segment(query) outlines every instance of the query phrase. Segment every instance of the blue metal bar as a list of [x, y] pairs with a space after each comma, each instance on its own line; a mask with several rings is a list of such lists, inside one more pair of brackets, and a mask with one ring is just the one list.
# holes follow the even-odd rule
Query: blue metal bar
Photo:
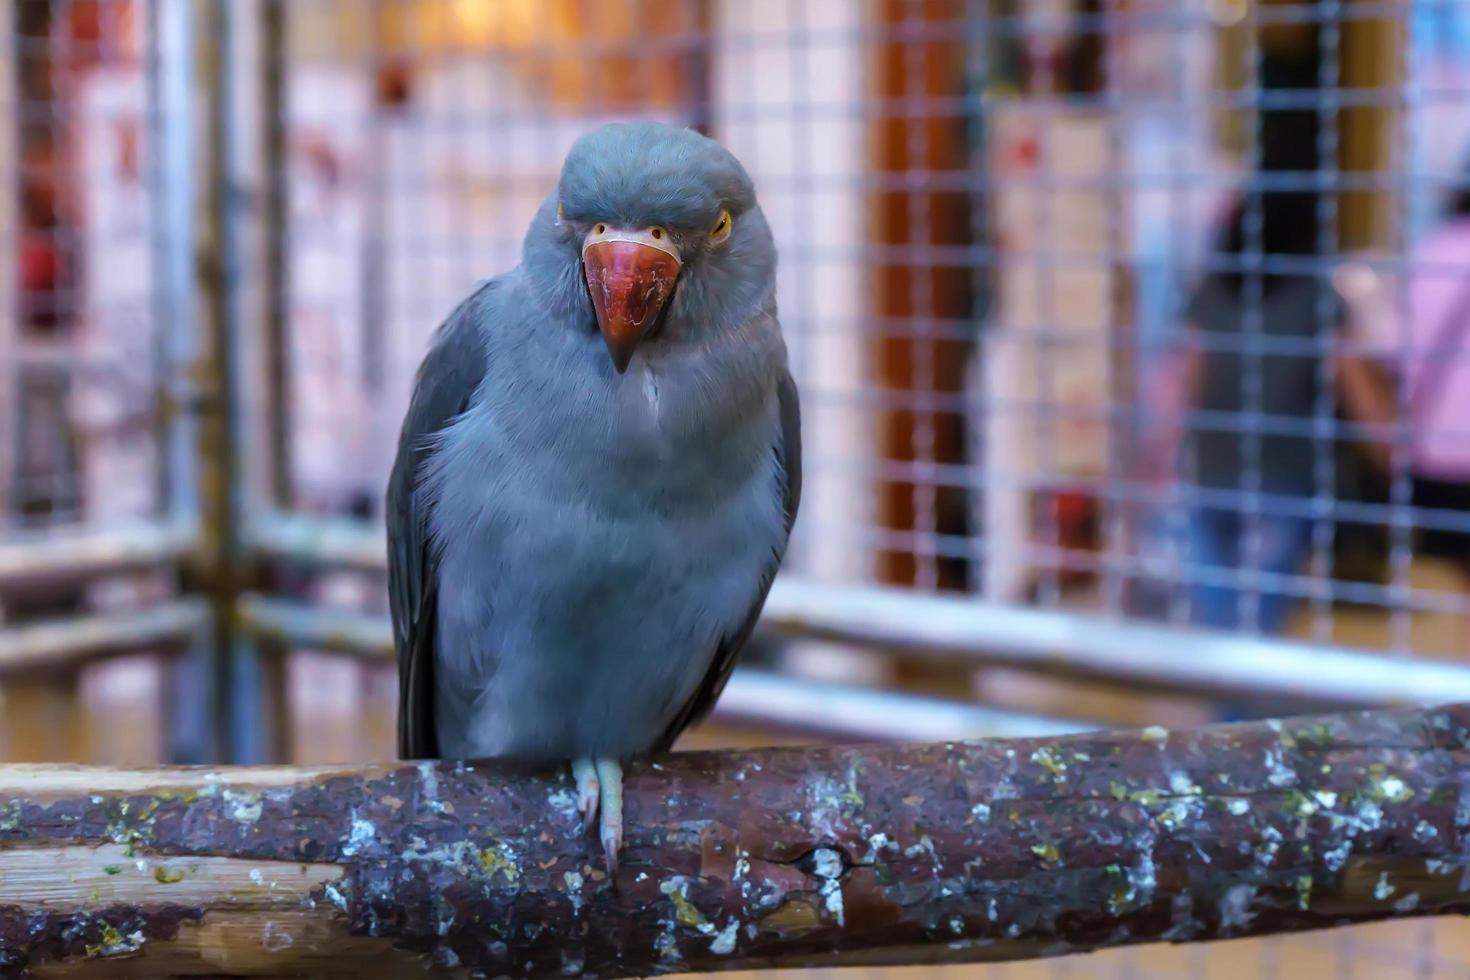
[[186, 598], [143, 609], [91, 614], [0, 628], [0, 673], [46, 669], [71, 669], [88, 660], [134, 652], [167, 650], [197, 642], [209, 625], [209, 609], [205, 601], [195, 598]]
[[[991, 737], [1028, 737], [1091, 730], [1099, 726], [993, 709], [937, 698], [813, 680], [742, 668], [732, 676], [715, 710], [718, 717], [822, 735], [913, 741]], [[239, 619], [244, 629], [272, 642], [300, 645], [341, 653], [385, 659], [393, 657], [391, 625], [386, 616], [345, 611], [259, 595], [245, 595], [239, 605]]]
[[[1428, 660], [1402, 661], [1347, 647], [1295, 642], [1116, 620], [1069, 610], [1025, 608], [956, 596], [873, 586], [836, 586], [782, 575], [773, 586], [762, 620], [762, 628], [782, 635], [812, 637], [948, 660], [1010, 665], [1028, 669], [1120, 680], [1155, 688], [1208, 692], [1255, 692], [1330, 704], [1369, 705], [1470, 700], [1470, 667]], [[361, 521], [324, 521], [298, 515], [279, 515], [251, 525], [244, 536], [249, 548], [263, 556], [318, 565], [377, 570], [387, 567], [381, 528]], [[364, 640], [340, 619], [350, 644]]]
[[94, 578], [117, 571], [175, 563], [190, 555], [197, 546], [196, 527], [185, 523], [142, 522], [135, 524], [102, 528], [78, 527], [10, 535], [0, 540], [0, 590], [54, 583], [61, 580]]

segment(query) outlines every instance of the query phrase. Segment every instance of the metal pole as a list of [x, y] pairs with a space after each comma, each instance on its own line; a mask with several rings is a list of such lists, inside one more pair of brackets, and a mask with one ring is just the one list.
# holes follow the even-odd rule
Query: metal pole
[[197, 598], [185, 598], [139, 609], [87, 614], [0, 629], [0, 676], [14, 672], [40, 670], [60, 672], [91, 660], [140, 651], [151, 652], [200, 639], [210, 623], [207, 605]]
[[200, 39], [203, 70], [200, 89], [205, 99], [206, 202], [199, 226], [201, 284], [206, 314], [205, 336], [195, 373], [204, 395], [199, 404], [200, 487], [202, 554], [200, 582], [214, 617], [212, 665], [217, 682], [210, 697], [212, 740], [215, 752], [228, 762], [259, 761], [258, 735], [265, 719], [259, 665], [235, 628], [235, 605], [242, 579], [239, 540], [241, 469], [240, 461], [239, 344], [241, 316], [242, 198], [238, 176], [241, 161], [238, 93], [240, 4], [204, 2]]
[[[202, 540], [201, 392], [204, 379], [195, 371], [201, 356], [195, 240], [199, 208], [199, 187], [196, 179], [197, 119], [196, 25], [194, 0], [155, 0], [148, 6], [150, 126], [154, 157], [151, 194], [155, 249], [153, 267], [159, 394], [160, 493], [162, 510], [169, 520], [188, 527], [196, 545], [186, 568], [189, 585], [202, 578], [205, 551]], [[190, 648], [168, 664], [165, 734], [167, 755], [176, 763], [199, 763], [222, 758], [221, 744], [212, 719], [218, 714], [219, 686], [215, 653], [217, 641], [215, 622], [227, 622], [212, 605], [210, 627], [198, 631]]]
[[0, 4], [0, 118], [6, 119], [7, 138], [0, 142], [0, 527], [5, 526], [10, 510], [9, 498], [13, 489], [19, 435], [14, 424], [18, 406], [18, 359], [17, 355], [18, 297], [16, 287], [17, 251], [17, 233], [19, 226], [19, 143], [22, 109], [15, 73], [17, 66], [15, 25], [12, 4]]
[[[1306, 702], [1366, 706], [1470, 699], [1470, 668], [1453, 662], [1395, 659], [1364, 650], [1125, 621], [1069, 611], [1025, 608], [897, 588], [837, 585], [783, 574], [776, 580], [762, 615], [761, 630], [790, 637], [808, 637], [941, 661], [1005, 665], [1038, 672], [1107, 679], [1147, 688], [1214, 694], [1252, 692]], [[245, 533], [248, 549], [264, 558], [380, 571], [387, 565], [382, 527], [362, 522], [278, 515], [251, 525]]]
[[1037, 672], [1107, 679], [1155, 689], [1278, 696], [1296, 702], [1337, 705], [1425, 704], [1470, 695], [1470, 668], [1449, 662], [1392, 659], [1381, 654], [1284, 640], [1266, 640], [1218, 631], [1173, 628], [1064, 611], [1013, 607], [891, 588], [834, 586], [780, 577], [773, 588], [762, 616], [762, 627], [783, 635], [810, 636], [932, 658], [1003, 664]]
[[[238, 543], [241, 523], [265, 504], [288, 508], [291, 498], [289, 382], [287, 231], [288, 212], [285, 54], [288, 10], [282, 0], [244, 0], [220, 5], [221, 115], [215, 145], [220, 155], [226, 197], [221, 225], [228, 363], [232, 528], [230, 559], [233, 591], [238, 594], [248, 557]], [[227, 685], [230, 695], [230, 758], [237, 762], [285, 761], [289, 755], [290, 733], [284, 650], [237, 631], [233, 636]], [[257, 412], [243, 402], [246, 372], [265, 395]], [[260, 213], [247, 207], [246, 187], [259, 187]], [[246, 280], [260, 283], [260, 304], [250, 303]], [[249, 469], [264, 464], [265, 481], [248, 480]], [[250, 438], [263, 430], [264, 447]]]
[[[903, 741], [989, 737], [1028, 737], [1091, 730], [1099, 726], [1025, 714], [915, 694], [792, 677], [743, 667], [732, 676], [716, 708], [716, 717], [727, 722], [743, 722], [805, 734]], [[389, 660], [393, 655], [391, 624], [386, 616], [335, 609], [262, 595], [244, 594], [238, 606], [240, 628], [269, 639], [378, 660]]]
[[[249, 458], [253, 466], [264, 462], [269, 476], [268, 499], [271, 508], [289, 509], [294, 503], [289, 323], [290, 283], [287, 245], [289, 225], [287, 90], [288, 11], [284, 0], [259, 0], [253, 23], [255, 30], [253, 55], [241, 77], [241, 86], [259, 98], [257, 131], [261, 138], [258, 179], [263, 190], [261, 274], [263, 302], [260, 342], [254, 351], [263, 357], [265, 403], [263, 408], [266, 442], [264, 453], [252, 452]], [[293, 737], [286, 680], [287, 648], [257, 641], [241, 665], [250, 668], [249, 682], [258, 685], [260, 717], [248, 756], [260, 760], [287, 761]], [[253, 497], [247, 499], [245, 513], [253, 513], [259, 501]], [[241, 415], [242, 419], [261, 420], [263, 414]]]
[[194, 528], [149, 521], [96, 530], [71, 528], [6, 535], [0, 542], [0, 593], [28, 591], [41, 587], [53, 587], [60, 582], [94, 579], [113, 572], [172, 564], [188, 557], [195, 548]]
[[263, 259], [265, 383], [268, 461], [272, 501], [275, 507], [289, 509], [293, 503], [290, 395], [290, 353], [288, 333], [289, 273], [287, 260], [288, 202], [287, 56], [287, 11], [283, 0], [260, 0], [259, 24], [261, 120], [263, 135], [262, 181], [264, 208], [264, 250]]
[[154, 208], [155, 254], [153, 268], [160, 385], [162, 488], [165, 511], [173, 518], [194, 523], [199, 520], [198, 427], [190, 408], [197, 398], [190, 371], [198, 356], [194, 239], [198, 190], [195, 179], [195, 29], [192, 0], [155, 0], [151, 6], [149, 84], [152, 138], [155, 150], [150, 199]]

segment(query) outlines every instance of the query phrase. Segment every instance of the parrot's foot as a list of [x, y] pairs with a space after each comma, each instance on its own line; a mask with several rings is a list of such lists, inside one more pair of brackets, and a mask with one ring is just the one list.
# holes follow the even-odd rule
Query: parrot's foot
[[572, 760], [571, 767], [577, 790], [577, 804], [586, 828], [590, 830], [594, 820], [600, 816], [599, 835], [603, 847], [609, 874], [615, 875], [623, 838], [623, 814], [622, 773], [620, 763], [615, 759], [595, 759], [585, 757]]
[[599, 759], [596, 763], [596, 771], [601, 788], [602, 798], [600, 818], [600, 837], [604, 850], [609, 876], [615, 876], [620, 852], [623, 841], [623, 796], [622, 773], [619, 761], [615, 759]]
[[572, 773], [577, 790], [577, 807], [583, 819], [584, 827], [589, 828], [597, 816], [599, 805], [599, 785], [595, 762], [590, 758], [579, 758], [573, 760], [571, 764]]

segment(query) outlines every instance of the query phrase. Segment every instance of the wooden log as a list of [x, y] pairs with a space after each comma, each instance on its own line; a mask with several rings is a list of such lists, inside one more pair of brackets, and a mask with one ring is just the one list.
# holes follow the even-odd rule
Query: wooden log
[[628, 766], [627, 843], [615, 882], [603, 875], [596, 843], [583, 833], [565, 774], [495, 763], [396, 763], [364, 767], [117, 770], [27, 766], [0, 767], [0, 976], [192, 974], [396, 977], [447, 969], [519, 977], [623, 975], [746, 967], [960, 962], [1040, 957], [1148, 941], [1190, 942], [1470, 909], [1470, 705], [1207, 728], [960, 743], [677, 754]]

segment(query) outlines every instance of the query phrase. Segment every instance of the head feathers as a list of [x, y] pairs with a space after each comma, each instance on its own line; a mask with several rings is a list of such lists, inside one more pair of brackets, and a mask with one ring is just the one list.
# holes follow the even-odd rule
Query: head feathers
[[560, 202], [568, 219], [612, 222], [634, 226], [657, 225], [693, 230], [713, 228], [724, 208], [737, 216], [756, 205], [752, 182], [737, 158], [717, 142], [692, 130], [651, 122], [608, 124], [580, 138], [567, 155], [559, 184]]

